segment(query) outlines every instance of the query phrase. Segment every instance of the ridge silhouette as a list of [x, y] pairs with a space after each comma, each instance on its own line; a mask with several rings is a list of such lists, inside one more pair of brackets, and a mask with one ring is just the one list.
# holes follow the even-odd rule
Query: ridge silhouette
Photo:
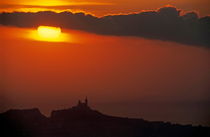
[[79, 101], [77, 105], [71, 108], [62, 110], [56, 110], [52, 111], [50, 118], [45, 116], [36, 108], [32, 109], [18, 110], [9, 110], [6, 112], [0, 114], [0, 124], [1, 128], [0, 135], [2, 137], [210, 137], [210, 127], [186, 125], [172, 124], [168, 122], [153, 122], [139, 119], [116, 117], [103, 114], [96, 110], [93, 110], [88, 104], [87, 98], [84, 102]]

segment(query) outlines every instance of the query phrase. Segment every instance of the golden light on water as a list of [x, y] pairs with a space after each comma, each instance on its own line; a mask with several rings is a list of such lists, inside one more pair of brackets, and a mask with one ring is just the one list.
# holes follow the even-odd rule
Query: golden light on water
[[69, 41], [69, 38], [67, 34], [63, 33], [60, 27], [44, 26], [39, 26], [37, 29], [37, 30], [32, 31], [31, 35], [30, 37], [35, 40], [40, 41], [55, 42], [64, 42]]

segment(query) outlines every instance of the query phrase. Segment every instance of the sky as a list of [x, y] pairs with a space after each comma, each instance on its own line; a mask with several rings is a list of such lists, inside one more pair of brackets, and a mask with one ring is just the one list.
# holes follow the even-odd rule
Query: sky
[[[201, 18], [197, 17], [197, 12], [201, 16], [207, 16], [210, 12], [209, 5], [209, 0], [114, 0], [58, 0], [39, 0], [35, 1], [21, 0], [0, 0], [0, 12], [29, 11], [33, 12], [45, 10], [51, 10], [60, 12], [64, 10], [68, 10], [77, 12], [82, 11], [98, 16], [102, 16], [110, 14], [125, 14], [147, 10], [156, 10], [138, 14], [126, 15], [122, 17], [114, 16], [103, 18], [96, 18], [92, 16], [86, 16], [82, 14], [59, 14], [54, 12], [48, 13], [24, 14], [20, 13], [0, 14], [0, 38], [0, 112], [13, 108], [27, 108], [38, 107], [44, 114], [49, 115], [50, 110], [68, 108], [76, 104], [78, 100], [88, 97], [92, 107], [106, 114], [118, 116], [141, 118], [158, 121], [170, 121], [175, 123], [208, 125], [210, 120], [210, 113], [209, 108], [210, 102], [209, 85], [210, 81], [209, 46], [209, 33], [208, 29], [210, 24], [209, 17]], [[37, 26], [42, 25], [46, 25], [48, 23], [57, 27], [61, 27], [62, 40], [46, 41], [38, 36]], [[188, 11], [197, 11], [194, 13], [178, 15], [178, 9], [182, 9], [183, 12]], [[171, 7], [160, 8], [168, 4], [173, 5], [178, 8]], [[205, 34], [200, 37], [201, 33]]]
[[[154, 10], [158, 8], [168, 4], [173, 5], [178, 8], [188, 11], [197, 11], [202, 16], [209, 15], [210, 11], [208, 4], [209, 5], [210, 5], [210, 1], [208, 0], [148, 0], [95, 0], [36, 0], [32, 1], [26, 0], [2, 0], [0, 1], [1, 7], [1, 11], [7, 11], [11, 12], [15, 10], [16, 11], [28, 11], [51, 10], [59, 11], [66, 10], [70, 10], [75, 12], [84, 11], [87, 13], [89, 13], [93, 14], [97, 16], [103, 16], [109, 14], [125, 14], [133, 12], [138, 12], [142, 10]], [[27, 6], [24, 7], [23, 5], [27, 5], [36, 6], [32, 8]], [[54, 7], [49, 7], [49, 6], [53, 6]]]

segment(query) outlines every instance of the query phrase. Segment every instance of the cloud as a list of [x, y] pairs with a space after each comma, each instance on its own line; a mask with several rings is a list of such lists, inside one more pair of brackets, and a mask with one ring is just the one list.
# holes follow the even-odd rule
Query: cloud
[[208, 38], [210, 35], [210, 17], [208, 16], [199, 18], [196, 12], [191, 12], [187, 13], [184, 15], [180, 15], [181, 11], [173, 7], [167, 7], [169, 6], [158, 9], [157, 11], [147, 11], [133, 14], [123, 15], [116, 15], [106, 16], [99, 18], [91, 15], [87, 15], [83, 13], [77, 13], [65, 12], [57, 13], [48, 11], [33, 13], [16, 12], [10, 13], [0, 13], [0, 24], [5, 25], [10, 25], [20, 27], [36, 27], [40, 25], [50, 25], [59, 26], [64, 28], [80, 30], [91, 32], [99, 34], [111, 35], [128, 36], [137, 36], [154, 39], [164, 40], [193, 45], [201, 45], [205, 47], [210, 47], [210, 39]]
[[26, 5], [20, 4], [2, 4], [1, 3], [0, 8], [5, 9], [16, 8], [14, 9], [23, 8], [39, 8], [54, 9], [69, 9], [77, 7], [90, 6], [111, 6], [115, 4], [113, 3], [109, 3], [93, 2], [73, 2], [68, 4], [54, 5], [33, 5], [35, 4], [31, 5], [27, 4]]
[[49, 5], [48, 3], [35, 4], [1, 4], [0, 7], [0, 12], [12, 12], [16, 11], [21, 12], [31, 12], [48, 11], [60, 12], [65, 11], [76, 12], [80, 11], [84, 12], [82, 11], [88, 12], [100, 9], [107, 9], [107, 7], [111, 7], [115, 5], [114, 3], [110, 3], [92, 2], [70, 2], [72, 3], [64, 4], [61, 3], [57, 5], [50, 3], [53, 5]]

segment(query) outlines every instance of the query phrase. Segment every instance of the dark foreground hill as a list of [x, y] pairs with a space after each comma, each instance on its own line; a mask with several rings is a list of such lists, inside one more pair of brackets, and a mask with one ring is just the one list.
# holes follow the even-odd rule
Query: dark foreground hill
[[48, 118], [41, 114], [38, 109], [22, 110], [10, 110], [4, 113], [0, 114], [0, 127], [1, 125], [0, 136], [3, 137], [210, 137], [210, 127], [195, 126], [187, 125], [177, 125], [169, 123], [159, 122], [151, 122], [141, 119], [134, 119], [124, 118], [109, 116], [103, 114], [97, 111], [93, 110], [88, 106], [87, 102], [83, 103], [79, 102], [77, 106], [64, 110], [53, 111], [50, 117]]

